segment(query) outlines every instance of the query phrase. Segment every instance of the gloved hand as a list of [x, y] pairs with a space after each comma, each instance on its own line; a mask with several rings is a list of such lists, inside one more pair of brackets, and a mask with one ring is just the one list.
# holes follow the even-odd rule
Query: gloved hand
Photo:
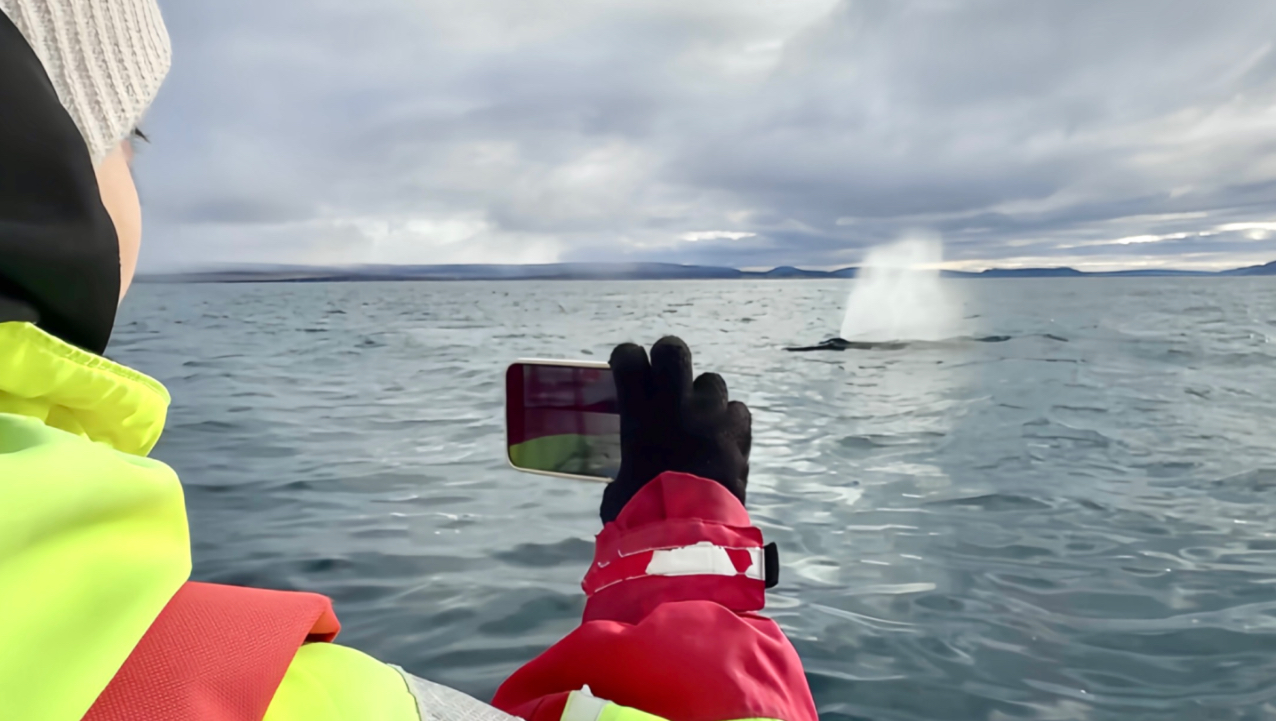
[[623, 507], [646, 483], [665, 471], [684, 472], [719, 482], [744, 503], [748, 472], [748, 457], [751, 446], [751, 415], [744, 403], [728, 400], [727, 386], [719, 374], [706, 373], [693, 380], [691, 351], [681, 339], [669, 335], [652, 346], [650, 361], [643, 347], [630, 343], [616, 346], [609, 361], [616, 384], [621, 425], [621, 465], [616, 479], [604, 490], [600, 514], [604, 524], [615, 519]]

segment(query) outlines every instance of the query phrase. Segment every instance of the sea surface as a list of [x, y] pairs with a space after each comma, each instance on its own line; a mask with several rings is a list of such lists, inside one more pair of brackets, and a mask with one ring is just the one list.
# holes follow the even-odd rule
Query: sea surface
[[187, 486], [196, 579], [322, 592], [334, 598], [346, 643], [486, 700], [508, 673], [572, 629], [584, 606], [578, 583], [591, 558], [600, 485], [516, 473], [503, 460], [503, 372], [513, 359], [530, 356], [605, 360], [614, 343], [677, 333], [692, 346], [699, 369], [719, 371], [756, 419], [748, 504], [756, 522], [781, 548], [783, 575], [767, 606], [801, 653], [822, 719], [893, 721], [1047, 719], [1211, 721], [1276, 718], [1276, 280], [1270, 279], [1147, 279], [951, 280], [943, 286], [961, 321], [957, 336], [1009, 336], [1008, 341], [925, 343], [894, 350], [786, 353], [838, 333], [852, 281], [300, 283], [136, 286], [124, 306], [110, 355], [164, 381], [175, 396], [167, 432], [154, 454], [176, 468]]

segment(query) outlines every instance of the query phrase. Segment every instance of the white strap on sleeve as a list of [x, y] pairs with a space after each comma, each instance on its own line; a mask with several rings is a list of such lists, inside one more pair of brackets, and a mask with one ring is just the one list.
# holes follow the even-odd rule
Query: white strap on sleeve
[[648, 575], [667, 576], [711, 575], [728, 576], [744, 575], [749, 578], [765, 581], [765, 561], [763, 548], [734, 549], [748, 551], [750, 558], [750, 566], [742, 572], [737, 570], [726, 548], [714, 545], [708, 542], [702, 542], [695, 545], [654, 551], [646, 571]]

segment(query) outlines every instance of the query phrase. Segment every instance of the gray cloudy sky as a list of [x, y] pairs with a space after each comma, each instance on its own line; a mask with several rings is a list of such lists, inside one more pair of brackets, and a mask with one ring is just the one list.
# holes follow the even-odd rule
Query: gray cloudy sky
[[143, 264], [153, 269], [234, 262], [341, 263], [547, 262], [573, 260], [654, 260], [754, 267], [790, 264], [816, 267], [855, 264], [866, 248], [913, 231], [939, 232], [952, 267], [1072, 264], [1083, 268], [1234, 266], [1276, 260], [1276, 3], [1271, 0], [916, 0], [219, 0], [212, 2], [161, 1], [174, 42], [174, 70], [144, 126], [155, 142], [138, 157], [138, 173], [149, 222]]

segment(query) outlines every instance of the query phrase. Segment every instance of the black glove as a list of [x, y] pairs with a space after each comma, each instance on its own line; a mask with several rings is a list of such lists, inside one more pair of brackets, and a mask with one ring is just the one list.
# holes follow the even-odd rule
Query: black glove
[[726, 384], [718, 374], [704, 373], [693, 382], [691, 351], [681, 339], [669, 335], [652, 346], [650, 363], [643, 347], [628, 342], [615, 348], [609, 360], [617, 388], [621, 428], [621, 466], [616, 479], [604, 490], [600, 514], [604, 524], [615, 519], [628, 501], [648, 482], [667, 470], [693, 474], [722, 484], [744, 503], [751, 443], [751, 414], [743, 402], [729, 401]]

